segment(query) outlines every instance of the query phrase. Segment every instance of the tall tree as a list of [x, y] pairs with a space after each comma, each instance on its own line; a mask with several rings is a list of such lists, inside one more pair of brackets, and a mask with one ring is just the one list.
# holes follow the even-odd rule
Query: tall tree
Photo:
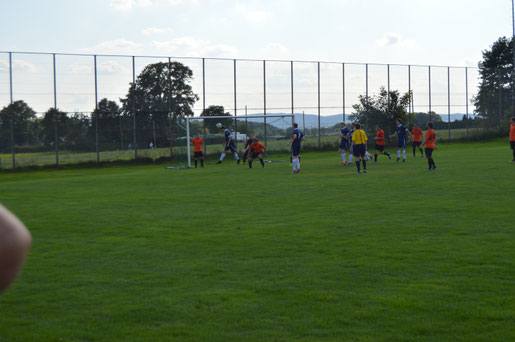
[[[32, 137], [32, 132], [31, 127], [36, 117], [34, 110], [23, 101], [19, 100], [12, 103], [4, 107], [0, 112], [0, 145], [2, 150], [6, 151], [10, 149], [11, 143], [11, 132], [13, 136], [15, 145], [24, 145], [28, 144]], [[11, 124], [12, 126], [12, 133], [11, 130]]]
[[[230, 118], [231, 114], [225, 111], [223, 106], [213, 105], [203, 110], [200, 116], [204, 117], [217, 116], [226, 116]], [[229, 119], [222, 119], [214, 120], [216, 119], [209, 120], [205, 120], [205, 126], [209, 131], [211, 133], [218, 133], [218, 128], [216, 128], [216, 123], [221, 123], [224, 127], [228, 128], [232, 127], [233, 120]]]
[[475, 111], [479, 116], [487, 120], [490, 124], [502, 125], [511, 114], [512, 98], [514, 90], [513, 73], [513, 38], [509, 39], [505, 37], [501, 37], [488, 49], [483, 51], [483, 60], [478, 64], [481, 81], [477, 95], [473, 100], [476, 108]]
[[359, 95], [359, 102], [353, 106], [355, 113], [351, 116], [351, 120], [359, 122], [365, 125], [365, 127], [369, 133], [374, 132], [374, 127], [377, 123], [384, 129], [393, 129], [395, 124], [395, 119], [399, 118], [401, 121], [406, 122], [413, 116], [408, 114], [408, 107], [410, 103], [411, 93], [406, 93], [402, 95], [396, 90], [392, 90], [389, 92], [383, 87], [381, 87], [378, 95], [373, 96]]
[[145, 144], [153, 139], [154, 127], [157, 135], [167, 137], [170, 143], [170, 155], [175, 141], [178, 120], [187, 116], [193, 116], [192, 107], [199, 97], [194, 93], [189, 83], [193, 77], [193, 73], [190, 68], [178, 62], [165, 63], [161, 62], [147, 65], [137, 78], [135, 84], [131, 84], [128, 92], [125, 98], [121, 99], [123, 115], [132, 117], [134, 111], [136, 115], [137, 134], [138, 142]]
[[90, 135], [94, 136], [95, 126], [98, 121], [98, 131], [99, 139], [102, 145], [102, 149], [116, 149], [120, 148], [122, 134], [121, 119], [121, 109], [117, 103], [104, 98], [100, 100], [96, 108], [92, 114], [92, 121], [91, 130], [93, 131]]
[[67, 135], [67, 130], [66, 130], [69, 118], [67, 117], [66, 113], [54, 108], [50, 108], [44, 115], [40, 123], [42, 128], [41, 131], [41, 139], [47, 147], [54, 146], [54, 148], [57, 141], [57, 144], [65, 143], [65, 138]]

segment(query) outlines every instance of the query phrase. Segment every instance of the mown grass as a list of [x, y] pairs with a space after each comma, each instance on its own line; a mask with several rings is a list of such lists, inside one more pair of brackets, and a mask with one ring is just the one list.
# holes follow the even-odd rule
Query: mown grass
[[513, 167], [507, 143], [443, 144], [435, 154], [438, 170], [425, 173], [426, 160], [409, 158], [405, 165], [381, 157], [378, 164], [369, 164], [369, 174], [356, 175], [354, 167], [341, 167], [338, 153], [305, 153], [302, 157], [302, 174], [291, 175], [286, 155], [272, 157], [283, 161], [250, 170], [229, 158], [218, 167], [210, 160], [205, 169], [168, 170], [156, 165], [9, 173], [0, 174], [0, 200], [26, 223], [33, 235], [33, 247], [20, 277], [0, 299], [0, 341], [448, 341], [507, 341], [515, 339], [515, 235], [513, 207]]

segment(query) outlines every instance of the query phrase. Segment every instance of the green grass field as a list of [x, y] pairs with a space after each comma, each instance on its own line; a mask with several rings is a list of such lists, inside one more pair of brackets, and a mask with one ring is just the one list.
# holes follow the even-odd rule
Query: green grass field
[[342, 167], [337, 152], [307, 153], [302, 156], [302, 174], [292, 175], [286, 155], [271, 158], [286, 160], [250, 170], [229, 158], [217, 167], [211, 160], [205, 169], [170, 170], [158, 165], [56, 170], [0, 174], [0, 201], [22, 219], [33, 234], [33, 246], [22, 273], [10, 289], [0, 296], [0, 341], [434, 341], [515, 341], [515, 261], [514, 166], [507, 143], [503, 142], [440, 145], [434, 156], [439, 169], [426, 173], [427, 160], [409, 158], [405, 164], [381, 157], [378, 164], [369, 163], [369, 174], [357, 175], [355, 167]]

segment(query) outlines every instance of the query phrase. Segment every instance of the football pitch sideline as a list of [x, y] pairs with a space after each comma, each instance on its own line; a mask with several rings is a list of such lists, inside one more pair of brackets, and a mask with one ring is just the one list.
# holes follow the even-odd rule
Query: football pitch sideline
[[407, 151], [407, 163], [395, 163], [395, 150], [391, 160], [381, 155], [377, 164], [368, 162], [368, 174], [356, 175], [356, 167], [343, 167], [337, 151], [301, 154], [301, 174], [292, 174], [287, 155], [269, 157], [283, 162], [266, 163], [264, 170], [256, 160], [251, 170], [228, 156], [220, 166], [210, 159], [205, 169], [164, 169], [164, 165], [116, 166], [10, 173], [0, 173], [0, 202], [21, 218], [32, 233], [33, 245], [21, 275], [0, 298], [0, 341], [407, 341], [515, 341], [515, 163], [510, 163], [511, 152], [505, 140], [486, 143], [441, 144], [433, 156], [439, 168], [426, 173], [427, 161]]

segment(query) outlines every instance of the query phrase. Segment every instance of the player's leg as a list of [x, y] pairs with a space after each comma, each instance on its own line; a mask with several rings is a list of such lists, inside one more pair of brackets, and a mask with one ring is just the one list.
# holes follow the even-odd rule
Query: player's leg
[[424, 154], [421, 144], [420, 140], [417, 144], [418, 149], [420, 150], [421, 156], [423, 159], [424, 155]]
[[230, 147], [226, 146], [225, 145], [224, 150], [221, 155], [219, 161], [215, 164], [221, 164], [226, 155], [226, 152], [230, 149], [228, 148]]
[[249, 147], [247, 147], [247, 148], [244, 152], [242, 159], [243, 159], [243, 163], [245, 163], [247, 158], [249, 154]]
[[253, 154], [252, 152], [248, 158], [248, 162], [249, 168], [252, 168], [253, 158], [254, 160], [253, 155]]
[[233, 152], [234, 157], [237, 161], [237, 162], [239, 165], [241, 161], [238, 155], [236, 147], [233, 143], [230, 147], [232, 154]]
[[374, 156], [374, 163], [377, 163], [377, 159], [379, 151], [379, 147], [377, 146], [380, 146], [376, 144], [376, 146]]
[[360, 165], [361, 157], [360, 159], [361, 153], [361, 146], [359, 146], [355, 145], [353, 148], [354, 156], [356, 160], [355, 164], [356, 164], [358, 174], [361, 173], [361, 163]]
[[515, 141], [510, 141], [510, 145], [513, 153], [513, 158], [512, 162], [515, 162]]
[[416, 158], [416, 149], [417, 145], [415, 141], [413, 141], [412, 144], [413, 154], [413, 158]]
[[197, 168], [198, 158], [196, 157], [195, 156], [194, 161], [195, 168]]
[[401, 156], [401, 149], [400, 145], [401, 147], [400, 140], [398, 143], [397, 154], [397, 158], [396, 162], [398, 162], [400, 160]]
[[431, 154], [432, 149], [428, 148], [425, 148], [425, 151], [426, 157], [428, 161], [428, 169], [427, 169], [428, 171], [432, 170], [432, 163], [431, 159], [432, 153]]
[[259, 153], [258, 156], [260, 162], [263, 168], [265, 167], [264, 161], [263, 158], [263, 153]]

